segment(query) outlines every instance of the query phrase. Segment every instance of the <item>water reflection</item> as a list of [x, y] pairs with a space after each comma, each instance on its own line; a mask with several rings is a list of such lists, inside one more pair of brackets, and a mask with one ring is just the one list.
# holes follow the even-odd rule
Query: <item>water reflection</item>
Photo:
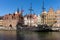
[[60, 35], [59, 37], [60, 33], [60, 32], [29, 32], [25, 31], [21, 32], [21, 30], [18, 34], [17, 37], [18, 35], [17, 39], [18, 37], [18, 40], [60, 40]]
[[0, 40], [16, 40], [16, 31], [0, 31]]
[[[60, 40], [60, 32], [37, 32], [25, 31], [0, 31], [0, 40]], [[16, 34], [17, 34], [17, 35], [16, 36]]]

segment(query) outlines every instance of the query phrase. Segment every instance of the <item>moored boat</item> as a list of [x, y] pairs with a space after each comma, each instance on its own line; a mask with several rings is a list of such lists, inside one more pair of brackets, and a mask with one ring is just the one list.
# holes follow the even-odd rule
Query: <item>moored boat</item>
[[38, 25], [37, 27], [33, 26], [32, 28], [32, 26], [28, 27], [22, 26], [24, 27], [20, 26], [18, 28], [18, 30], [29, 31], [51, 31], [51, 28], [46, 25]]

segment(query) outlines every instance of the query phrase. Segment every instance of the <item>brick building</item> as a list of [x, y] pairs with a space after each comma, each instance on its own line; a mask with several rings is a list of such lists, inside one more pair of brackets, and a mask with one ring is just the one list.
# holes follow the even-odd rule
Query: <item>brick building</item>
[[3, 17], [3, 26], [7, 27], [12, 26], [12, 27], [16, 27], [17, 24], [23, 22], [21, 21], [23, 17], [22, 16], [21, 12], [17, 12], [19, 11], [16, 12], [12, 14], [8, 14]]

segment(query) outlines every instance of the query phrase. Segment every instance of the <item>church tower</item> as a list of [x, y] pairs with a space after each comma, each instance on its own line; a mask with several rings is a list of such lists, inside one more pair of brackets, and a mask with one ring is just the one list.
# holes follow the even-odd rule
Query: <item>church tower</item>
[[42, 7], [42, 12], [41, 16], [42, 20], [42, 24], [46, 24], [47, 20], [46, 22], [46, 18], [47, 12], [45, 11], [44, 4], [44, 0], [43, 0]]

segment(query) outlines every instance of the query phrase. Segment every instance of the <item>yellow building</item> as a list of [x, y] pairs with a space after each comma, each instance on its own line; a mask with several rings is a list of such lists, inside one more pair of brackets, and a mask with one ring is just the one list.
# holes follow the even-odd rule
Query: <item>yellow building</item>
[[60, 10], [57, 10], [56, 13], [56, 19], [57, 23], [60, 23]]
[[60, 10], [57, 10], [56, 13], [56, 23], [52, 26], [55, 27], [60, 27]]
[[47, 25], [52, 26], [55, 22], [56, 24], [56, 14], [53, 9], [54, 8], [50, 8], [47, 14]]
[[0, 16], [0, 26], [3, 26], [3, 16]]
[[45, 11], [43, 11], [41, 15], [41, 24], [47, 24], [47, 20], [46, 22], [47, 18], [46, 15], [47, 17], [47, 12]]
[[3, 26], [3, 20], [0, 20], [0, 26]]

